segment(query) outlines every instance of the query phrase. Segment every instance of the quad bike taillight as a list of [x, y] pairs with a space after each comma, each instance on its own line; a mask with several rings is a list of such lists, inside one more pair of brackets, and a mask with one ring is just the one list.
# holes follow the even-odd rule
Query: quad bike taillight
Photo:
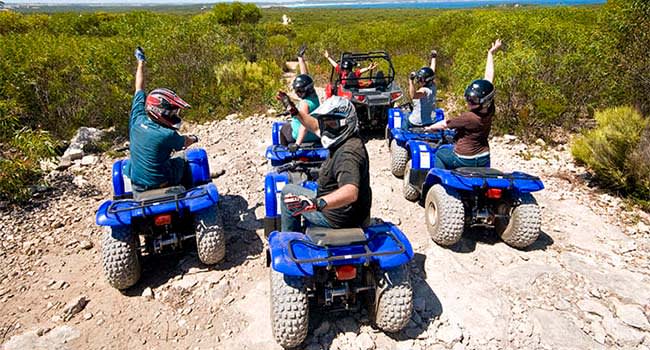
[[490, 199], [500, 199], [502, 195], [502, 189], [495, 188], [491, 188], [486, 191], [486, 197]]
[[162, 226], [171, 224], [172, 220], [172, 218], [171, 214], [161, 214], [163, 215], [158, 215], [154, 217], [154, 222], [155, 226]]
[[354, 95], [354, 97], [357, 101], [361, 102], [365, 101], [366, 97], [367, 96], [361, 95]]
[[356, 267], [351, 265], [341, 265], [343, 266], [338, 266], [335, 268], [336, 272], [336, 276], [338, 280], [343, 281], [351, 280], [355, 278], [356, 276]]
[[394, 92], [390, 94], [391, 97], [391, 101], [394, 101], [398, 99], [402, 96], [402, 92]]

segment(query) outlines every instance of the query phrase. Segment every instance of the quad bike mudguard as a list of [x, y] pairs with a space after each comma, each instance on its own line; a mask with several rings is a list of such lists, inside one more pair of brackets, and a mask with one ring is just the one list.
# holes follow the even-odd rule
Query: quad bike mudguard
[[544, 187], [543, 182], [537, 177], [521, 172], [504, 173], [494, 168], [460, 168], [452, 170], [433, 168], [428, 173], [423, 186], [427, 188], [437, 184], [463, 191], [473, 191], [479, 188], [495, 188], [513, 191], [519, 193], [528, 193], [542, 190]]
[[307, 277], [314, 275], [314, 267], [323, 267], [353, 264], [376, 263], [381, 269], [386, 270], [406, 264], [413, 258], [413, 252], [411, 244], [398, 227], [388, 222], [378, 224], [363, 229], [366, 240], [341, 246], [325, 246], [317, 245], [308, 235], [298, 232], [287, 232], [273, 231], [269, 237], [269, 245], [271, 264], [273, 269], [286, 275]]

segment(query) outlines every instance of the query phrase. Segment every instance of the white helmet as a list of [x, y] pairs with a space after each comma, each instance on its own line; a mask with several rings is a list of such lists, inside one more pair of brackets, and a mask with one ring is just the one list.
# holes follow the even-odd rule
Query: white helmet
[[[350, 101], [339, 96], [334, 95], [328, 99], [310, 114], [318, 120], [321, 137], [321, 142], [325, 148], [334, 148], [341, 144], [351, 136], [359, 132], [357, 113], [353, 105]], [[337, 121], [335, 127], [331, 121]], [[330, 123], [325, 122], [330, 121]]]

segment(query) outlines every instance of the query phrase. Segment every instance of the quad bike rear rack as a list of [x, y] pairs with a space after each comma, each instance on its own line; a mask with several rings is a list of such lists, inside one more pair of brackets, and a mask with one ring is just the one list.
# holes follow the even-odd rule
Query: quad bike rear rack
[[488, 189], [488, 179], [499, 179], [508, 180], [509, 184], [506, 190], [512, 190], [514, 187], [514, 181], [517, 180], [542, 181], [539, 177], [531, 175], [525, 174], [521, 175], [505, 174], [500, 172], [500, 174], [490, 173], [483, 173], [479, 172], [475, 173], [465, 173], [461, 171], [456, 171], [459, 169], [455, 169], [451, 171], [454, 175], [456, 175], [467, 178], [478, 178], [483, 179], [483, 184], [478, 188], [484, 189]]
[[[406, 248], [402, 242], [391, 232], [376, 232], [363, 242], [354, 243], [344, 247], [353, 247], [362, 246], [366, 252], [362, 253], [342, 255], [335, 256], [331, 255], [331, 249], [330, 247], [318, 245], [310, 241], [302, 239], [293, 239], [288, 242], [288, 251], [290, 260], [297, 264], [303, 264], [324, 262], [328, 262], [328, 268], [331, 267], [331, 263], [335, 261], [365, 258], [365, 263], [367, 266], [370, 262], [369, 257], [393, 255], [398, 255], [405, 252]], [[399, 250], [380, 252], [372, 252], [367, 244], [376, 238], [381, 235], [391, 238], [399, 247]], [[301, 244], [313, 249], [326, 251], [328, 255], [326, 258], [300, 259], [296, 258], [293, 249], [293, 244]]]
[[[190, 192], [197, 190], [194, 188], [182, 192], [165, 196], [142, 200], [140, 201], [132, 199], [120, 200], [112, 202], [106, 211], [110, 214], [114, 214], [122, 212], [129, 211], [136, 209], [143, 209], [150, 206], [174, 202], [177, 212], [180, 211], [179, 202], [182, 200], [190, 200], [200, 198], [208, 195], [207, 189], [203, 188], [197, 193], [190, 196], [185, 196]], [[124, 208], [115, 208], [118, 204], [132, 203], [135, 205]], [[143, 216], [146, 216], [143, 210]]]

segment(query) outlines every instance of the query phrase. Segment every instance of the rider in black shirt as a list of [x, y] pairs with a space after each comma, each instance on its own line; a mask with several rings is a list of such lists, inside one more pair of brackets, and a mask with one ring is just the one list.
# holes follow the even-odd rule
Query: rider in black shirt
[[[330, 156], [323, 164], [319, 172], [317, 193], [297, 185], [287, 184], [282, 191], [283, 199], [282, 208], [282, 231], [300, 231], [300, 214], [313, 225], [336, 228], [359, 227], [368, 223], [370, 217], [371, 195], [369, 176], [369, 162], [367, 150], [359, 136], [358, 121], [355, 110], [350, 101], [333, 95], [310, 115], [302, 112], [296, 114], [306, 128], [321, 138], [321, 142], [330, 152]], [[289, 110], [295, 110], [295, 106], [282, 91], [278, 97]]]

